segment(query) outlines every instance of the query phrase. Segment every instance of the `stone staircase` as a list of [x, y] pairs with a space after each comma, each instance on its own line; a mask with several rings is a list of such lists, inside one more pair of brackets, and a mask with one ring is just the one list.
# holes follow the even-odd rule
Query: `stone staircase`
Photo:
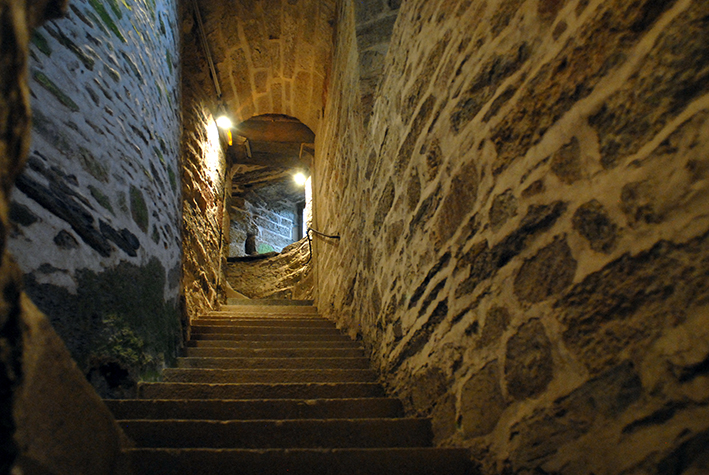
[[163, 382], [139, 384], [137, 400], [106, 400], [124, 432], [135, 442], [136, 448], [129, 450], [136, 475], [263, 474], [377, 474], [469, 474], [470, 464], [467, 450], [432, 447], [432, 433], [429, 419], [402, 417], [401, 401], [386, 397], [360, 345], [339, 332], [332, 323], [318, 316], [316, 308], [306, 301], [260, 301], [229, 301], [233, 304], [199, 318], [193, 325], [191, 338], [177, 368], [164, 370]]

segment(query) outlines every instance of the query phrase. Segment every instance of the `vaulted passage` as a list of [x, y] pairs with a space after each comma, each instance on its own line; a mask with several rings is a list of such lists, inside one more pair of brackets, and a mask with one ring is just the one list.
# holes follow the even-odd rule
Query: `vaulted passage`
[[[368, 368], [344, 369], [376, 377], [384, 396], [401, 401], [400, 424], [429, 420], [425, 437], [410, 446], [437, 446], [468, 457], [474, 474], [694, 474], [709, 472], [709, 3], [703, 0], [0, 0], [0, 473], [129, 474], [128, 434], [143, 445], [148, 433], [178, 434], [178, 423], [123, 423], [123, 430], [102, 400], [134, 400], [143, 391], [191, 375], [250, 375], [252, 385], [266, 382], [268, 371], [245, 366], [266, 364], [225, 347], [209, 349], [210, 356], [189, 356], [209, 334], [203, 322], [228, 308], [227, 299], [312, 300], [326, 323], [364, 353]], [[244, 420], [242, 397], [223, 402], [136, 402], [136, 407], [164, 407], [163, 418], [179, 420]], [[280, 402], [257, 430], [254, 421], [227, 423], [230, 438], [245, 427], [264, 432], [289, 411]], [[415, 436], [417, 429], [372, 428], [371, 439]], [[366, 470], [365, 458], [353, 454], [338, 473]], [[408, 456], [377, 458], [388, 468], [376, 472], [412, 473], [394, 465]], [[298, 354], [277, 357], [288, 369], [308, 358]], [[184, 368], [187, 364], [245, 365], [243, 369]], [[245, 437], [229, 450], [256, 450]], [[280, 371], [287, 377], [328, 368]], [[207, 440], [217, 423], [200, 423]], [[204, 407], [210, 416], [192, 415], [193, 406]], [[108, 402], [113, 410], [133, 403]], [[342, 404], [316, 401], [313, 408]], [[224, 114], [232, 126], [217, 127]], [[280, 456], [258, 460], [275, 465]]]

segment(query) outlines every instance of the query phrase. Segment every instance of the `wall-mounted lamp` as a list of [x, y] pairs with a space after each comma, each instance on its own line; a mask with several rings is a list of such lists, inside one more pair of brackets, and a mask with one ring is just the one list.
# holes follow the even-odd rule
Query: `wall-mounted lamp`
[[233, 142], [233, 136], [232, 138], [231, 128], [233, 127], [233, 123], [228, 114], [225, 104], [222, 101], [218, 107], [217, 113], [217, 117], [215, 121], [217, 125], [220, 129], [224, 130], [227, 138], [228, 145], [231, 146]]
[[304, 186], [307, 180], [307, 178], [305, 174], [301, 172], [297, 172], [293, 177], [295, 182], [298, 186]]
[[225, 114], [222, 114], [217, 117], [216, 122], [217, 126], [221, 128], [226, 130], [231, 128], [233, 124], [230, 118]]

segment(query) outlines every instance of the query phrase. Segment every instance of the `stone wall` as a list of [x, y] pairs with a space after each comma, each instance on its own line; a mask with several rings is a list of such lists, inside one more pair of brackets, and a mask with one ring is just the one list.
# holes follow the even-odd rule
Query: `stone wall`
[[316, 227], [343, 235], [339, 243], [316, 241], [318, 308], [353, 334], [361, 334], [391, 391], [405, 400], [409, 412], [432, 416], [437, 443], [468, 447], [483, 473], [571, 473], [575, 474], [704, 473], [709, 443], [709, 281], [706, 269], [709, 264], [709, 108], [708, 3], [700, 0], [503, 0], [413, 0], [402, 4], [385, 63], [384, 77], [368, 128], [363, 128], [353, 2], [341, 1], [332, 80], [323, 129], [318, 130], [314, 179]]
[[356, 27], [356, 34], [359, 57], [360, 90], [362, 109], [365, 123], [368, 123], [377, 90], [384, 73], [384, 62], [401, 1], [397, 0], [365, 0], [354, 3]]
[[[122, 442], [120, 429], [74, 362], [44, 315], [39, 312], [22, 291], [22, 274], [6, 247], [7, 234], [13, 225], [10, 220], [10, 195], [12, 187], [26, 160], [30, 141], [30, 99], [28, 81], [29, 40], [32, 30], [45, 21], [59, 16], [67, 5], [61, 1], [40, 1], [0, 0], [0, 29], [4, 44], [0, 51], [0, 118], [0, 250], [0, 285], [2, 289], [0, 309], [0, 441], [0, 474], [19, 473], [52, 473], [125, 474], [120, 454]], [[21, 472], [13, 471], [14, 464]]]
[[326, 93], [325, 85], [331, 53], [331, 41], [334, 24], [334, 0], [237, 0], [229, 2], [203, 1], [199, 2], [209, 42], [213, 48], [214, 61], [223, 92], [223, 97], [237, 123], [262, 114], [282, 114], [295, 117], [315, 131], [321, 119]]
[[314, 280], [307, 237], [286, 247], [280, 254], [263, 258], [241, 258], [227, 264], [226, 277], [233, 290], [251, 299], [295, 299], [308, 300], [313, 298]]
[[182, 80], [183, 115], [184, 127], [182, 139], [182, 183], [183, 203], [182, 207], [183, 273], [182, 285], [185, 295], [187, 318], [192, 319], [206, 309], [216, 308], [223, 293], [222, 271], [228, 250], [229, 215], [225, 211], [226, 192], [225, 185], [227, 165], [224, 150], [226, 143], [214, 120], [218, 103], [214, 85], [210, 76], [206, 53], [201, 45], [192, 2], [181, 2], [183, 71]]
[[248, 236], [253, 235], [256, 240], [256, 249], [257, 253], [280, 252], [286, 247], [294, 242], [294, 227], [296, 226], [298, 209], [297, 205], [287, 200], [278, 200], [269, 193], [264, 195], [257, 189], [246, 194], [243, 198], [234, 197], [231, 202], [230, 214], [231, 220], [229, 251], [229, 257], [246, 256], [246, 241]]
[[180, 122], [179, 63], [176, 2], [73, 0], [65, 17], [48, 23], [31, 35], [29, 73], [33, 115], [33, 135], [27, 167], [17, 181], [9, 214], [13, 224], [8, 245], [25, 274], [26, 290], [40, 310], [46, 313], [80, 367], [103, 397], [130, 395], [138, 378], [154, 376], [175, 357], [181, 338], [179, 309], [180, 259], [180, 191], [178, 182]]

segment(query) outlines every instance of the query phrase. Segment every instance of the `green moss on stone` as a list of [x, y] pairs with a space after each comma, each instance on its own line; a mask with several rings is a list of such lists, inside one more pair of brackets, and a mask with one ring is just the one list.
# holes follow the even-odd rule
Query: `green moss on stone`
[[174, 73], [173, 72], [173, 64], [171, 55], [170, 51], [166, 51], [166, 56], [168, 67], [170, 74]]
[[101, 19], [103, 24], [109, 29], [124, 43], [126, 43], [126, 40], [119, 29], [110, 16], [108, 12], [103, 5], [99, 0], [89, 0], [89, 2], [93, 9], [94, 9]]
[[118, 0], [107, 0], [108, 3], [111, 9], [114, 13], [118, 19], [122, 19], [123, 14], [117, 1]]
[[177, 188], [176, 177], [174, 171], [169, 166], [168, 169], [167, 168], [170, 184], [172, 189], [175, 193], [177, 192]]
[[109, 314], [102, 319], [103, 327], [94, 352], [99, 355], [101, 360], [110, 360], [119, 362], [123, 367], [139, 368], [143, 368], [153, 361], [153, 356], [146, 352], [146, 346], [145, 342], [131, 327], [124, 318], [113, 314]]
[[41, 52], [48, 57], [51, 56], [52, 51], [46, 39], [42, 34], [37, 31], [35, 31], [32, 36], [31, 39], [32, 44]]
[[142, 193], [139, 189], [132, 185], [130, 186], [130, 204], [131, 214], [134, 221], [143, 232], [147, 232], [149, 224], [149, 217], [146, 203]]
[[66, 48], [82, 62], [87, 69], [93, 71], [95, 60], [89, 56], [69, 38], [61, 32], [48, 28], [47, 32], [55, 38], [60, 44]]
[[151, 237], [152, 241], [156, 244], [159, 243], [160, 239], [160, 235], [157, 226], [154, 225], [153, 228]]
[[98, 162], [88, 150], [82, 147], [79, 147], [79, 152], [77, 157], [83, 169], [89, 173], [92, 176], [101, 182], [108, 183], [109, 179], [108, 170], [105, 166]]
[[[163, 366], [173, 366], [177, 355], [177, 349], [182, 337], [179, 306], [176, 299], [165, 299], [164, 290], [167, 280], [167, 272], [159, 260], [154, 256], [147, 264], [140, 266], [125, 262], [99, 273], [86, 269], [79, 269], [76, 273], [77, 290], [74, 295], [61, 287], [37, 282], [35, 276], [31, 273], [26, 276], [27, 292], [41, 310], [53, 316], [52, 323], [82, 371], [88, 375], [92, 370], [98, 373], [107, 364], [117, 364], [129, 373], [128, 379], [134, 383], [139, 380], [156, 380]], [[105, 383], [97, 387], [104, 397], [121, 396], [120, 388], [110, 388]]]
[[163, 166], [166, 166], [166, 161], [165, 163], [164, 157], [161, 151], [158, 147], [154, 146], [153, 145], [153, 149], [158, 157], [160, 161]]
[[119, 209], [126, 215], [130, 213], [130, 211], [127, 202], [126, 194], [122, 192], [119, 192], [117, 196], [118, 204]]
[[121, 51], [121, 55], [125, 61], [129, 68], [137, 79], [144, 85], [144, 80], [140, 71], [135, 63], [127, 53]]
[[154, 0], [147, 0], [147, 6], [152, 19], [154, 22], [156, 19], [156, 1]]
[[78, 105], [70, 98], [53, 82], [43, 73], [38, 71], [34, 71], [33, 76], [34, 80], [56, 97], [58, 101], [75, 113], [80, 110]]
[[[94, 24], [98, 25], [99, 29], [101, 29], [103, 33], [108, 34], [110, 33], [106, 26], [102, 23], [98, 17], [91, 12], [90, 11], [86, 11], [86, 16], [90, 18], [90, 19]], [[106, 43], [110, 48], [110, 43]]]
[[116, 83], [120, 82], [120, 73], [114, 69], [106, 65], [104, 65], [104, 70]]
[[104, 208], [113, 214], [115, 214], [113, 209], [109, 198], [105, 194], [95, 187], [90, 184], [88, 187], [91, 194], [98, 203]]

